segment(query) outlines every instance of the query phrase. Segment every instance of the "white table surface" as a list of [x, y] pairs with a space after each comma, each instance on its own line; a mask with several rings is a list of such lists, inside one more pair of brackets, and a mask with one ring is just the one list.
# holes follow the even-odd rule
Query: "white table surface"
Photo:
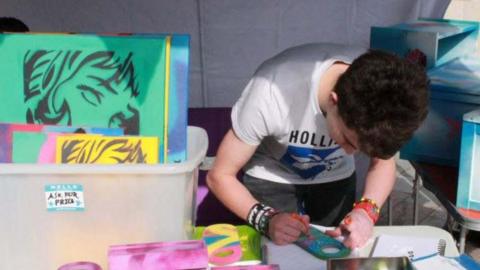
[[[391, 235], [400, 236], [433, 238], [444, 239], [446, 242], [445, 256], [449, 256], [454, 257], [460, 255], [452, 237], [447, 231], [436, 227], [428, 226], [375, 226], [373, 235], [364, 247], [353, 251], [348, 257], [369, 257], [375, 240], [376, 236], [384, 234]], [[263, 243], [267, 245], [268, 253], [270, 257], [266, 260], [271, 264], [279, 264], [281, 270], [311, 270], [309, 269], [321, 270], [326, 269], [326, 261], [323, 261], [312, 256], [305, 256], [305, 251], [293, 244], [285, 246], [278, 246], [274, 244], [269, 240], [263, 236]]]
[[[446, 244], [445, 256], [455, 257], [460, 256], [454, 240], [450, 233], [438, 227], [417, 225], [415, 226], [376, 226], [374, 229], [374, 233], [373, 237], [383, 234], [404, 236], [415, 237], [429, 237], [443, 239], [446, 241], [447, 245]], [[369, 243], [361, 249], [359, 251], [360, 257], [368, 257], [371, 251], [373, 245], [373, 241], [369, 241]]]

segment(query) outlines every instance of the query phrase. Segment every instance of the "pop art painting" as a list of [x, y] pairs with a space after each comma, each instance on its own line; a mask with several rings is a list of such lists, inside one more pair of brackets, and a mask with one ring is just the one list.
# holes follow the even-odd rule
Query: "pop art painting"
[[188, 86], [187, 82], [189, 37], [185, 35], [159, 35], [155, 34], [141, 35], [105, 36], [90, 34], [46, 34], [33, 33], [29, 34], [0, 34], [0, 71], [3, 75], [0, 81], [0, 99], [8, 110], [1, 110], [0, 115], [0, 122], [30, 123], [52, 125], [66, 125], [123, 128], [126, 134], [158, 137], [160, 142], [159, 150], [160, 162], [180, 162], [186, 159], [186, 117]]

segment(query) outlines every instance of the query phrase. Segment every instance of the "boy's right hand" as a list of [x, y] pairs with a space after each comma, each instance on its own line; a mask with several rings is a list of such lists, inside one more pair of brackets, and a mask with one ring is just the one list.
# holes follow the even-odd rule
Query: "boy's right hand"
[[303, 215], [299, 216], [302, 220], [293, 216], [291, 213], [280, 213], [275, 215], [270, 219], [269, 224], [268, 231], [270, 239], [277, 245], [284, 245], [292, 243], [297, 240], [302, 233], [308, 235], [309, 233], [309, 228], [304, 225], [310, 223], [310, 219], [308, 215]]

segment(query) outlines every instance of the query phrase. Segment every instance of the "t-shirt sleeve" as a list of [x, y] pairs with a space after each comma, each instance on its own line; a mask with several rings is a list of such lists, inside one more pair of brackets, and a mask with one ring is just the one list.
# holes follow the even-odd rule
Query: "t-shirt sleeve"
[[236, 135], [244, 142], [251, 145], [259, 145], [264, 137], [276, 135], [279, 129], [279, 118], [281, 114], [279, 112], [277, 92], [276, 86], [272, 82], [271, 76], [262, 76], [257, 73], [248, 83], [241, 96], [232, 109], [231, 119], [232, 121], [232, 127]]

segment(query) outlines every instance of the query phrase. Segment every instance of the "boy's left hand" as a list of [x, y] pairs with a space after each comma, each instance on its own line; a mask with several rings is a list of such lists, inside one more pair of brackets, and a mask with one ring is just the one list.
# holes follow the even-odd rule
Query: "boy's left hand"
[[346, 237], [343, 242], [345, 246], [352, 249], [362, 247], [368, 240], [372, 234], [374, 225], [373, 221], [371, 219], [365, 211], [361, 209], [353, 209], [349, 214], [348, 213], [338, 227], [333, 230], [328, 230], [324, 233], [332, 237], [337, 237], [342, 235]]

